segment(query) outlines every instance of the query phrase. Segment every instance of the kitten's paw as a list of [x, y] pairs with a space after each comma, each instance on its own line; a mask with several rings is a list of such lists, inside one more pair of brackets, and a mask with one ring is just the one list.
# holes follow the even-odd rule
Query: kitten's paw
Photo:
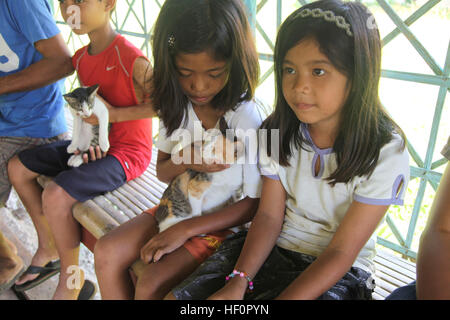
[[75, 153], [75, 150], [76, 152], [78, 148], [77, 147], [75, 144], [70, 144], [67, 148], [67, 153], [71, 154]]
[[74, 155], [70, 157], [68, 161], [68, 165], [72, 167], [79, 167], [82, 163], [83, 165], [83, 160], [82, 155]]
[[105, 142], [99, 143], [100, 148], [102, 152], [107, 152], [109, 150], [110, 146], [109, 141]]

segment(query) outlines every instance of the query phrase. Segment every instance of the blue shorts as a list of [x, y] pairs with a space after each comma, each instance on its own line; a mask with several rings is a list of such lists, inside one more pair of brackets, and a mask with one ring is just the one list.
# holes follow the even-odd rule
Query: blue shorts
[[78, 201], [83, 202], [110, 191], [117, 189], [126, 182], [126, 175], [119, 161], [113, 156], [107, 156], [99, 160], [93, 161], [75, 168], [68, 166], [67, 163], [72, 154], [67, 154], [67, 148], [71, 141], [64, 140], [53, 143], [22, 151], [18, 155], [19, 159], [25, 167], [32, 171], [46, 176], [53, 177], [53, 181], [65, 190], [71, 196]]

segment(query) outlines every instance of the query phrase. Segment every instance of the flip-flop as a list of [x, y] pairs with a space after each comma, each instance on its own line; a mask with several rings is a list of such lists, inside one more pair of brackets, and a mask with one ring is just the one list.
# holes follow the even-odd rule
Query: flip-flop
[[92, 300], [95, 295], [97, 290], [95, 284], [89, 280], [86, 279], [80, 292], [78, 296], [78, 300]]
[[18, 292], [25, 291], [35, 287], [60, 272], [60, 259], [55, 261], [51, 261], [43, 267], [36, 266], [30, 265], [23, 274], [38, 274], [40, 275], [36, 278], [23, 284], [17, 285], [14, 286], [14, 290]]
[[22, 267], [20, 271], [9, 281], [8, 282], [1, 285], [0, 286], [0, 295], [5, 291], [10, 289], [14, 284], [17, 279], [25, 272], [25, 267]]

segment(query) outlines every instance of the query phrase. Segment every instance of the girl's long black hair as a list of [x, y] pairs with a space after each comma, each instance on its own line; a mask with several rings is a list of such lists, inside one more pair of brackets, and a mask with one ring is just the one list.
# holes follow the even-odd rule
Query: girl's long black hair
[[[301, 123], [285, 100], [282, 89], [282, 65], [287, 52], [305, 38], [317, 40], [321, 51], [339, 71], [347, 76], [351, 87], [347, 100], [344, 105], [338, 134], [333, 147], [336, 154], [338, 167], [328, 178], [331, 185], [338, 183], [346, 183], [356, 176], [370, 175], [374, 170], [382, 147], [391, 140], [394, 131], [401, 135], [406, 144], [406, 137], [400, 128], [388, 115], [381, 103], [378, 94], [381, 71], [381, 42], [379, 32], [372, 14], [364, 5], [358, 2], [343, 2], [339, 0], [322, 0], [305, 5], [291, 14], [282, 25], [278, 33], [274, 55], [275, 67], [276, 93], [275, 110], [262, 124], [262, 129], [279, 129], [279, 164], [287, 167], [294, 148], [303, 148], [308, 142], [303, 136], [300, 129]], [[300, 17], [296, 14], [306, 8], [313, 9], [332, 10], [336, 16], [343, 16], [350, 25], [353, 36], [347, 35], [346, 31], [338, 27], [335, 23], [329, 22], [322, 18]], [[269, 156], [272, 148], [269, 142], [267, 147]]]
[[[167, 134], [171, 135], [173, 131], [180, 127], [187, 109], [188, 99], [183, 92], [178, 81], [178, 73], [175, 63], [175, 58], [178, 53], [199, 53], [210, 49], [214, 54], [216, 59], [226, 61], [228, 65], [228, 81], [224, 88], [214, 98], [211, 105], [218, 110], [227, 111], [236, 107], [240, 102], [251, 100], [254, 96], [259, 78], [259, 61], [252, 33], [249, 24], [244, 6], [241, 0], [166, 0], [162, 7], [154, 28], [153, 44], [154, 70], [154, 88], [152, 96], [156, 111], [167, 129]], [[170, 45], [168, 39], [172, 40]]]

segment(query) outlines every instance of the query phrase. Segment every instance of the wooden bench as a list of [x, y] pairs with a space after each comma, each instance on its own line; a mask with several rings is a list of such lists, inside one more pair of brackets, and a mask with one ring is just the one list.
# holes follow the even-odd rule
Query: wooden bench
[[[93, 252], [96, 241], [113, 229], [142, 213], [142, 212], [159, 204], [159, 200], [167, 185], [156, 178], [156, 167], [157, 149], [153, 147], [152, 154], [152, 159], [150, 164], [146, 170], [140, 177], [128, 182], [114, 191], [96, 197], [91, 200], [76, 203], [72, 209], [74, 218], [82, 225], [82, 242], [89, 250]], [[39, 184], [44, 188], [52, 179], [41, 175], [38, 179]], [[136, 275], [140, 274], [141, 263], [134, 263], [133, 270]]]
[[374, 259], [376, 270], [375, 274], [376, 276], [376, 287], [373, 295], [373, 299], [378, 300], [383, 300], [393, 291], [398, 288], [406, 285], [416, 280], [416, 264], [412, 262], [397, 256], [384, 249], [378, 249], [377, 254]]

